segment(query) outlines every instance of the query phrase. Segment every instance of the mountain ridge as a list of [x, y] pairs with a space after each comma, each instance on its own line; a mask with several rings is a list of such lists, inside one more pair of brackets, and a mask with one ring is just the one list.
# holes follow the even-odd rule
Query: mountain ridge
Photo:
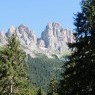
[[6, 33], [5, 33], [1, 31], [0, 34], [0, 44], [1, 46], [5, 44], [6, 44], [6, 38], [12, 35], [13, 34], [15, 34], [21, 45], [24, 46], [24, 50], [26, 53], [32, 55], [30, 56], [34, 56], [37, 53], [43, 53], [47, 55], [53, 55], [51, 54], [61, 53], [65, 51], [68, 51], [68, 48], [67, 43], [71, 43], [74, 42], [74, 37], [72, 31], [65, 29], [58, 23], [53, 22], [53, 23], [51, 22], [49, 23], [48, 23], [44, 30], [43, 32], [42, 30], [41, 36], [42, 37], [38, 38], [37, 37], [33, 31], [28, 28], [28, 27], [23, 24], [21, 24], [17, 27], [16, 28], [13, 26], [10, 27]]

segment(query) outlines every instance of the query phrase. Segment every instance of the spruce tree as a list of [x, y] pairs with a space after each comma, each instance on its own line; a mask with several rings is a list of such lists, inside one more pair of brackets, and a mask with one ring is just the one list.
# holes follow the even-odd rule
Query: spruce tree
[[60, 80], [59, 89], [58, 87], [59, 93], [59, 95], [94, 95], [95, 93], [95, 61], [95, 0], [83, 0], [81, 4], [81, 12], [78, 12], [76, 16], [74, 24], [76, 27], [74, 35], [75, 35], [75, 42], [73, 43], [69, 43], [68, 45], [72, 51], [71, 55], [68, 58], [68, 60], [63, 67], [64, 71], [64, 73], [62, 73], [62, 80]]
[[8, 41], [6, 46], [4, 46], [2, 51], [0, 51], [0, 95], [29, 95], [28, 92], [29, 91], [28, 88], [28, 81], [27, 68], [25, 62], [25, 53], [22, 51], [18, 41], [17, 42], [16, 37], [17, 36], [13, 35], [12, 36], [8, 38]]
[[57, 92], [57, 80], [56, 82], [55, 78], [52, 78], [50, 81], [48, 90], [47, 95], [58, 95]]
[[37, 95], [43, 95], [40, 87], [38, 91], [37, 90]]

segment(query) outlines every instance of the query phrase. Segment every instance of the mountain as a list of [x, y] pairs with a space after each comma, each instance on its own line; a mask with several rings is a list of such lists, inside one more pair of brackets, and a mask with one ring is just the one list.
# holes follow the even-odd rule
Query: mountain
[[[38, 88], [39, 87], [40, 87], [46, 92], [48, 90], [48, 86], [50, 81], [53, 75], [54, 76], [56, 80], [60, 80], [61, 76], [60, 76], [62, 71], [62, 67], [66, 59], [65, 55], [69, 53], [69, 51], [68, 47], [66, 43], [70, 42], [70, 43], [74, 42], [74, 37], [72, 31], [68, 30], [64, 28], [58, 23], [48, 23], [44, 30], [41, 34], [41, 37], [39, 38], [38, 39], [34, 32], [34, 31], [31, 30], [26, 26], [22, 24], [17, 27], [11, 26], [6, 33], [2, 31], [0, 33], [0, 46], [2, 46], [6, 44], [7, 42], [7, 37], [9, 37], [13, 34], [15, 34], [21, 45], [24, 51], [26, 52], [27, 56], [26, 60], [27, 62], [29, 73], [30, 85], [31, 85]], [[61, 56], [64, 55], [64, 58]], [[60, 57], [62, 58], [59, 58]]]
[[[40, 87], [46, 92], [48, 90], [48, 86], [50, 82], [50, 81], [54, 76], [56, 80], [60, 80], [61, 76], [60, 76], [62, 71], [62, 67], [64, 63], [62, 59], [61, 61], [60, 59], [56, 57], [52, 58], [49, 58], [43, 54], [39, 54], [34, 58], [30, 58], [32, 57], [28, 56], [28, 62], [27, 62], [29, 69], [29, 74], [30, 84], [34, 86], [35, 87]], [[64, 59], [65, 61], [65, 58]]]
[[6, 43], [6, 36], [4, 32], [5, 31], [0, 31], [0, 46], [7, 44]]
[[64, 51], [68, 48], [67, 47], [66, 43], [70, 42], [71, 43], [74, 41], [72, 32], [66, 29], [62, 28], [62, 26], [58, 23], [49, 23], [46, 27], [44, 31], [42, 33], [41, 37], [45, 44], [46, 49], [47, 48], [54, 49], [57, 51], [61, 51], [59, 52]]
[[60, 53], [68, 51], [68, 47], [66, 43], [70, 42], [70, 43], [74, 42], [74, 37], [71, 31], [63, 28], [59, 23], [54, 23], [54, 22], [52, 23], [48, 23], [48, 24], [44, 30], [41, 34], [41, 37], [39, 38], [36, 37], [35, 33], [26, 26], [22, 24], [15, 28], [14, 26], [11, 26], [6, 33], [5, 35], [4, 32], [0, 32], [0, 43], [1, 45], [6, 43], [6, 38], [12, 35], [13, 34], [15, 34], [17, 38], [20, 42], [20, 44], [21, 44], [23, 48], [26, 53], [32, 55], [30, 56], [35, 56], [35, 54], [39, 53], [43, 53], [47, 55], [57, 54]]
[[20, 26], [16, 28], [12, 26], [9, 28], [7, 33], [6, 34], [7, 37], [13, 35], [11, 34], [15, 34], [17, 38], [20, 42], [20, 44], [26, 47], [29, 47], [34, 48], [35, 47], [37, 42], [37, 38], [35, 34], [33, 34], [35, 33], [30, 30], [29, 29], [28, 27], [22, 24], [20, 25], [18, 25]]

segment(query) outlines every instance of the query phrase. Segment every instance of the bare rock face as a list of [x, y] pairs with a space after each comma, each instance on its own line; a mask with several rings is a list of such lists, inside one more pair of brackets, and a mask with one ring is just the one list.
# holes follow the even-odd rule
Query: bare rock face
[[4, 31], [0, 31], [0, 46], [7, 44], [6, 43], [6, 39], [5, 32]]
[[12, 36], [10, 35], [15, 34], [17, 38], [22, 46], [24, 50], [27, 54], [32, 54], [32, 56], [34, 52], [37, 53], [43, 53], [48, 55], [52, 54], [50, 55], [57, 53], [57, 54], [62, 52], [63, 54], [63, 51], [68, 51], [68, 47], [66, 43], [70, 42], [70, 43], [74, 42], [74, 37], [72, 32], [66, 29], [62, 28], [62, 26], [58, 23], [48, 23], [48, 24], [43, 32], [42, 31], [41, 38], [37, 39], [37, 38], [34, 32], [32, 31], [26, 26], [22, 24], [15, 28], [16, 27], [12, 26], [9, 28], [7, 34], [6, 32], [6, 36], [4, 32], [0, 32], [0, 45], [3, 45], [7, 43], [6, 38]]
[[21, 44], [29, 46], [33, 48], [35, 47], [37, 42], [37, 38], [35, 34], [33, 34], [35, 33], [30, 30], [29, 29], [28, 27], [22, 24], [17, 28], [16, 27], [16, 32], [15, 30], [18, 40], [19, 38], [20, 43], [23, 43]]
[[20, 25], [18, 25], [20, 26], [16, 28], [12, 26], [9, 28], [7, 34], [6, 32], [6, 36], [12, 36], [10, 35], [15, 34], [17, 38], [20, 42], [20, 44], [24, 46], [24, 47], [28, 47], [35, 48], [36, 47], [37, 39], [36, 35], [34, 34], [35, 33], [30, 30], [29, 29], [28, 27], [22, 24]]
[[15, 34], [15, 28], [16, 27], [12, 26], [8, 29], [8, 32], [6, 34], [7, 37], [9, 37], [13, 34]]
[[43, 40], [39, 39], [38, 38], [37, 44], [39, 48], [41, 47], [45, 47], [45, 44]]
[[44, 39], [45, 45], [46, 46], [44, 47], [49, 48], [57, 50], [62, 51], [68, 48], [66, 44], [66, 43], [70, 42], [71, 43], [74, 41], [72, 32], [67, 30], [68, 29], [63, 29], [59, 23], [49, 23], [46, 27], [44, 31], [43, 30], [41, 37], [43, 41]]

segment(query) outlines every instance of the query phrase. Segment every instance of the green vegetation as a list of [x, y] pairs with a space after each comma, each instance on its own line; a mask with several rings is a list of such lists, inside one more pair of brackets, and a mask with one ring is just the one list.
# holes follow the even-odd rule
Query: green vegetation
[[[75, 37], [75, 42], [73, 43], [68, 43], [68, 45], [72, 52], [70, 53], [72, 54], [67, 57], [67, 52], [65, 56], [60, 59], [55, 55], [53, 55], [53, 58], [49, 58], [43, 54], [39, 54], [34, 58], [33, 59], [30, 55], [26, 56], [26, 55], [21, 48], [18, 41], [16, 40], [16, 36], [14, 35], [8, 38], [8, 42], [4, 47], [0, 48], [0, 95], [94, 95], [95, 93], [95, 0], [82, 0], [81, 7], [81, 11], [76, 14], [75, 22], [74, 23], [76, 27], [76, 32], [74, 33]], [[54, 76], [54, 78], [51, 77]]]
[[24, 59], [25, 61], [25, 55], [19, 47], [19, 44], [16, 40], [16, 39], [15, 35], [12, 35], [12, 36], [8, 38], [8, 44], [4, 47], [2, 48], [4, 49], [0, 51], [0, 95], [29, 95], [28, 83], [27, 76], [26, 65]]
[[57, 80], [56, 82], [55, 78], [52, 78], [50, 81], [48, 89], [47, 95], [58, 95], [57, 92]]
[[43, 95], [41, 91], [41, 88], [40, 88], [37, 93], [36, 95]]
[[75, 20], [76, 32], [74, 33], [76, 42], [71, 44], [69, 44], [70, 49], [72, 49], [72, 53], [71, 56], [68, 57], [68, 61], [65, 63], [64, 68], [64, 73], [62, 73], [62, 77], [63, 77], [61, 81], [60, 82], [58, 89], [59, 91], [59, 95], [94, 95], [95, 93], [95, 0], [83, 0], [81, 4], [81, 12], [77, 13]]
[[61, 68], [63, 64], [63, 62], [57, 58], [56, 59], [54, 58], [49, 58], [46, 56], [42, 54], [38, 54], [37, 57], [33, 58], [32, 59], [29, 55], [28, 57], [28, 61], [29, 73], [29, 77], [31, 81], [31, 84], [35, 87], [40, 87], [45, 91], [47, 91], [47, 88], [49, 84], [50, 80], [52, 76], [52, 75], [56, 76], [56, 80], [59, 80], [60, 79], [61, 69]]
[[[41, 94], [46, 95], [47, 89], [48, 91], [48, 86], [50, 82], [50, 80], [53, 74], [55, 76], [56, 80], [59, 80], [60, 78], [61, 71], [61, 67], [63, 64], [62, 60], [59, 60], [57, 56], [55, 55], [53, 55], [53, 58], [49, 58], [43, 54], [37, 54], [37, 57], [33, 58], [30, 58], [32, 57], [28, 55], [28, 58], [26, 55], [21, 49], [21, 48], [18, 41], [16, 39], [15, 35], [12, 35], [12, 36], [8, 38], [8, 44], [3, 47], [0, 48], [0, 94], [3, 95], [32, 95]], [[42, 90], [37, 90], [41, 87]]]

